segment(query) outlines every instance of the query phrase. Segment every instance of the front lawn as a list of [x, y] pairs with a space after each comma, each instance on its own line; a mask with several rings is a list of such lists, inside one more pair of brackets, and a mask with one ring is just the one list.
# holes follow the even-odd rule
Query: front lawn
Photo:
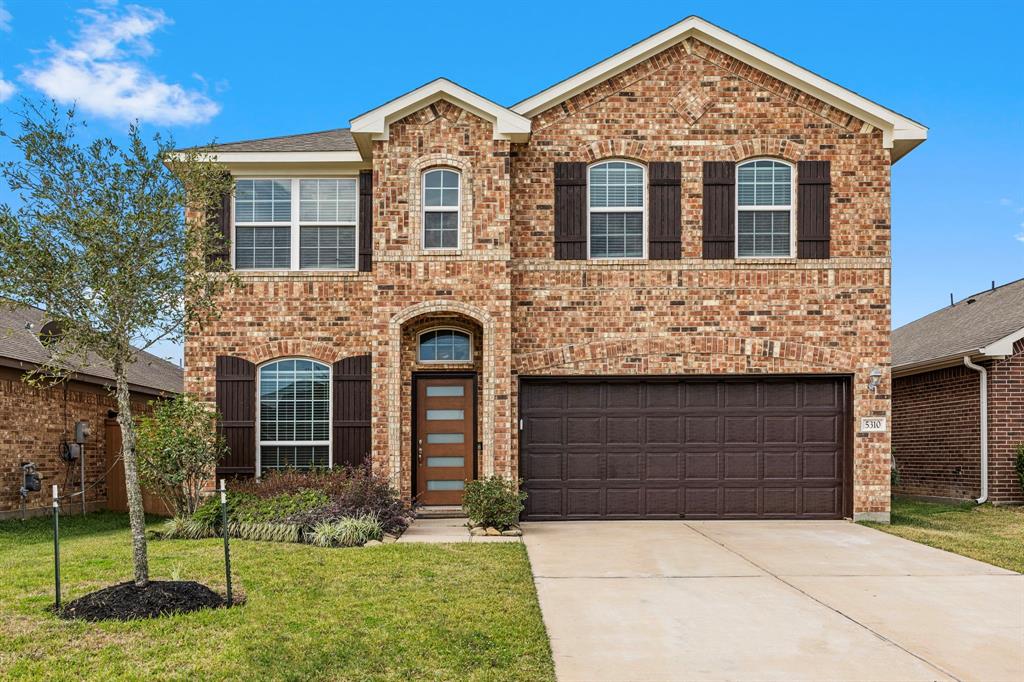
[[892, 504], [891, 525], [864, 523], [880, 530], [927, 545], [956, 553], [1018, 572], [1024, 572], [1024, 507], [1016, 507], [966, 504], [955, 505], [924, 502], [895, 498]]
[[[524, 546], [520, 544], [440, 545], [393, 544], [371, 548], [323, 549], [305, 545], [232, 540], [232, 563], [236, 587], [245, 591], [249, 602], [240, 608], [211, 610], [147, 621], [92, 623], [63, 621], [45, 610], [53, 602], [51, 521], [44, 518], [0, 523], [0, 679], [121, 679], [542, 680], [553, 680], [553, 665]], [[61, 519], [64, 601], [130, 578], [130, 548], [126, 515], [103, 513]], [[151, 578], [196, 580], [223, 591], [223, 544], [221, 539], [150, 541]]]

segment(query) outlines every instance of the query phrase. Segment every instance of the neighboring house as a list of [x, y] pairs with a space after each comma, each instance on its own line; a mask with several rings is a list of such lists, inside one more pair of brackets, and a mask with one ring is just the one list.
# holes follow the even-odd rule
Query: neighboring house
[[[106, 507], [108, 471], [107, 457], [108, 422], [116, 416], [116, 401], [110, 392], [114, 377], [110, 367], [100, 362], [85, 362], [63, 382], [47, 387], [35, 387], [22, 381], [25, 375], [48, 362], [51, 356], [47, 346], [56, 329], [41, 310], [0, 300], [0, 517], [20, 515], [21, 509], [22, 463], [33, 462], [42, 479], [42, 491], [28, 494], [26, 508], [36, 513], [49, 510], [51, 502], [50, 486], [57, 483], [63, 496], [81, 491], [80, 460], [68, 464], [61, 456], [62, 442], [74, 442], [74, 426], [77, 421], [88, 421], [91, 433], [84, 447], [86, 501], [89, 510]], [[142, 413], [151, 399], [182, 392], [182, 370], [173, 364], [146, 353], [140, 353], [140, 359], [127, 369], [136, 411]], [[72, 513], [81, 509], [81, 496], [64, 501], [62, 508]]]
[[[972, 499], [997, 503], [1024, 503], [1024, 496], [1014, 468], [1015, 449], [1024, 442], [1024, 279], [972, 295], [893, 331], [893, 452], [899, 476], [893, 492], [924, 497]], [[982, 458], [988, 461], [986, 476], [982, 476]]]
[[[218, 405], [232, 450], [219, 473], [250, 476], [282, 467], [352, 464], [367, 458], [409, 498], [430, 505], [459, 504], [465, 479], [496, 475], [524, 479], [528, 519], [665, 518], [889, 518], [889, 434], [855, 432], [859, 417], [890, 415], [890, 166], [926, 138], [927, 128], [693, 16], [508, 108], [440, 78], [352, 119], [348, 129], [219, 145], [211, 151], [238, 179], [220, 222], [228, 247], [222, 255], [241, 276], [242, 287], [222, 296], [220, 316], [186, 339], [186, 385]], [[881, 387], [872, 391], [872, 371], [883, 373]]]

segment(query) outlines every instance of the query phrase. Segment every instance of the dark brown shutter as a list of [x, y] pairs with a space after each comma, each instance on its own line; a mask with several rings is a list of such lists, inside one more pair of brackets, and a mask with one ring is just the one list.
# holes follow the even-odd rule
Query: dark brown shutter
[[218, 240], [214, 248], [207, 256], [207, 263], [212, 266], [219, 261], [230, 264], [231, 209], [232, 205], [232, 197], [230, 192], [222, 195], [219, 208], [212, 222], [216, 228]]
[[225, 437], [229, 452], [225, 459], [220, 462], [217, 468], [217, 475], [255, 475], [256, 455], [256, 368], [254, 364], [241, 358], [230, 356], [216, 356], [216, 406], [219, 414], [218, 429]]
[[830, 257], [830, 161], [799, 161], [797, 168], [798, 182], [797, 205], [797, 230], [798, 258], [825, 259]]
[[355, 466], [363, 464], [371, 454], [371, 355], [367, 354], [343, 359], [333, 363], [333, 466]]
[[680, 259], [681, 255], [681, 164], [677, 162], [652, 162], [649, 166], [649, 186], [648, 190], [649, 210], [649, 246], [648, 255], [651, 260]]
[[372, 271], [373, 236], [372, 225], [372, 199], [373, 183], [371, 170], [360, 171], [359, 180], [359, 271]]
[[555, 200], [555, 247], [554, 258], [560, 260], [585, 260], [587, 256], [587, 247], [586, 164], [581, 162], [558, 162], [554, 168]]
[[735, 257], [735, 164], [730, 161], [703, 162], [703, 259], [730, 259]]

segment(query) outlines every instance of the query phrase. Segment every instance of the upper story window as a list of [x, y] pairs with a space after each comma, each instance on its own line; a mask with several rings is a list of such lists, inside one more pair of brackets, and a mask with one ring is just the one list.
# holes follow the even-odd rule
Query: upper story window
[[645, 254], [645, 168], [638, 164], [622, 161], [605, 161], [591, 166], [588, 171], [588, 192], [589, 254], [591, 258], [643, 258]]
[[790, 164], [772, 159], [761, 159], [740, 163], [737, 168], [737, 257], [791, 257], [793, 253], [792, 234], [793, 216], [792, 185], [793, 169]]
[[420, 333], [418, 347], [418, 361], [424, 363], [447, 362], [468, 362], [472, 360], [471, 337], [469, 333], [453, 329], [436, 329]]
[[426, 171], [423, 175], [423, 227], [422, 244], [425, 249], [455, 249], [459, 247], [461, 189], [460, 184], [461, 178], [459, 172], [449, 169], [440, 168]]
[[292, 178], [288, 179], [241, 179], [236, 182], [234, 217], [234, 265], [236, 269], [267, 270], [324, 269], [351, 270], [356, 269], [357, 217], [357, 182], [355, 178], [322, 178], [306, 179]]
[[259, 417], [258, 444], [260, 471], [289, 468], [306, 469], [330, 466], [330, 367], [324, 363], [303, 359], [282, 359], [265, 364], [259, 368], [258, 413]]

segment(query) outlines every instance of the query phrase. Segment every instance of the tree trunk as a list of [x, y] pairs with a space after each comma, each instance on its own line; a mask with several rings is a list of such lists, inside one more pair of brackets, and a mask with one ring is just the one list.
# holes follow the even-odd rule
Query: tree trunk
[[123, 363], [115, 362], [114, 367], [118, 413], [117, 420], [120, 426], [122, 437], [122, 456], [132, 539], [135, 584], [141, 588], [149, 584], [147, 548], [145, 529], [144, 505], [138, 476], [136, 456], [136, 433], [131, 408], [131, 398]]

